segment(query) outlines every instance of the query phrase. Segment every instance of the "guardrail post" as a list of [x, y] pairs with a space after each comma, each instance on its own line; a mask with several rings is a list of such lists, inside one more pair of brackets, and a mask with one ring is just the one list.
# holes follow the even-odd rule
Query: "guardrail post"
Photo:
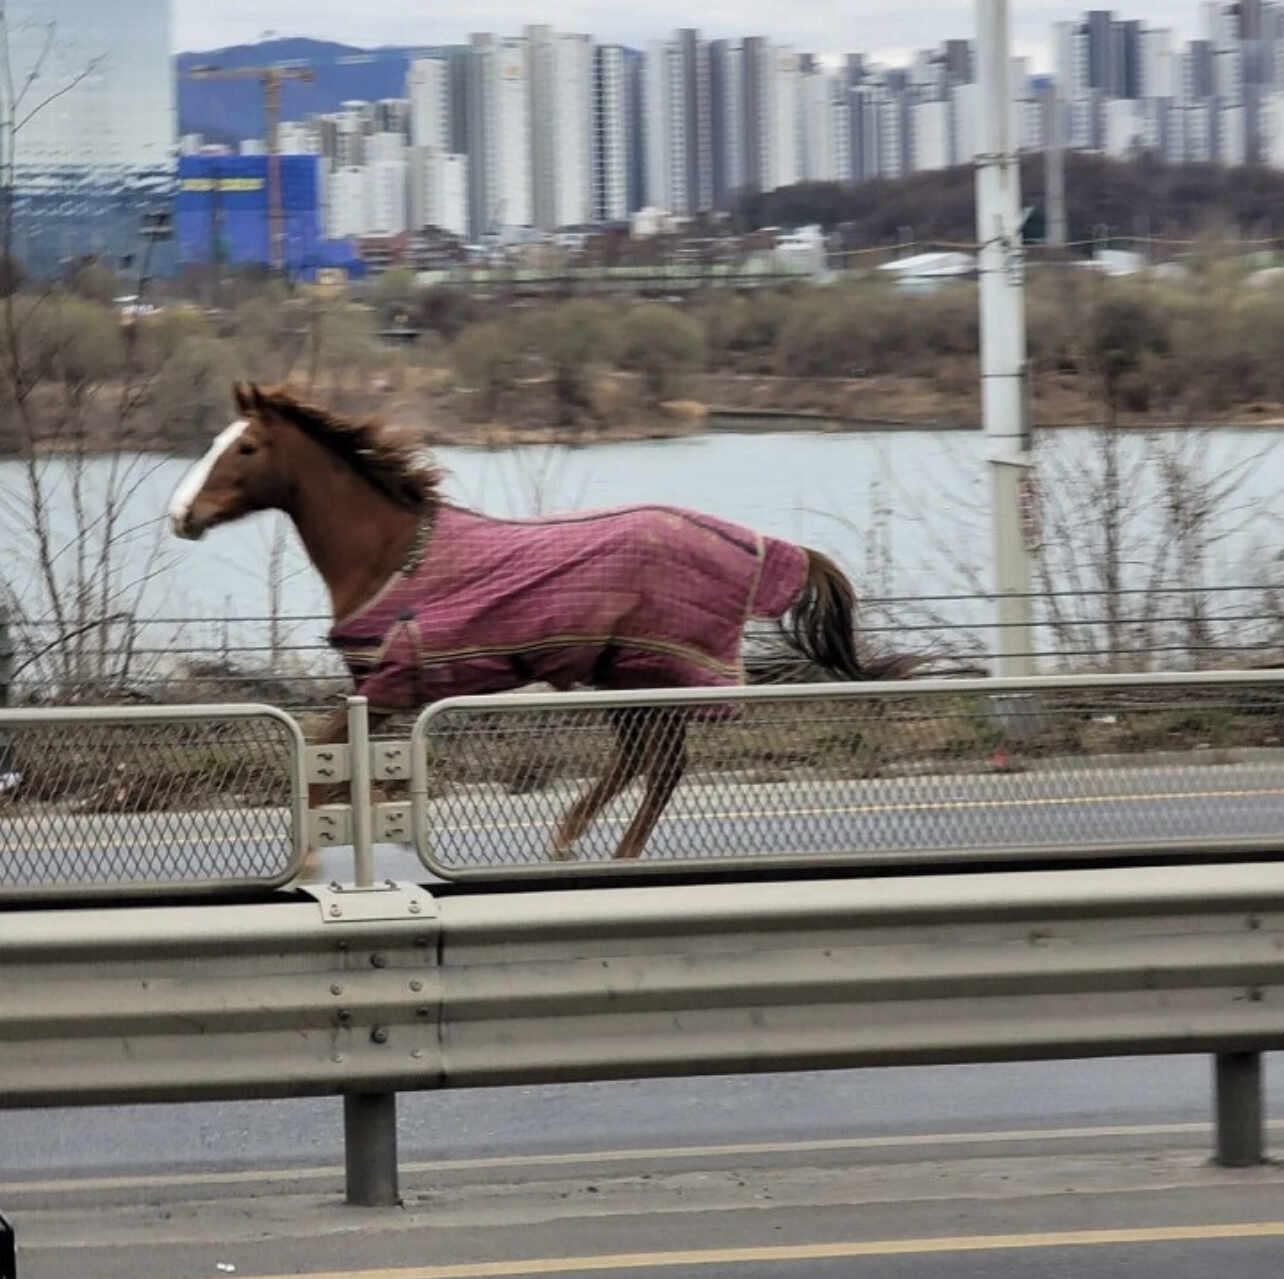
[[1242, 1167], [1262, 1163], [1264, 1159], [1262, 1061], [1260, 1052], [1231, 1052], [1217, 1054], [1215, 1060], [1216, 1128], [1216, 1163], [1226, 1167]]
[[[395, 1093], [346, 1094], [344, 1096], [346, 1194], [348, 1203], [359, 1206], [393, 1206], [399, 1203]], [[373, 823], [368, 700], [362, 697], [348, 698], [348, 739], [350, 766], [350, 797], [352, 813], [355, 887], [371, 888], [374, 880]]]
[[0, 1279], [16, 1279], [16, 1244], [12, 1229], [4, 1217], [0, 1215]]
[[377, 1094], [346, 1094], [344, 1099], [346, 1192], [347, 1202], [354, 1206], [387, 1207], [399, 1205], [396, 1117], [396, 1093]]

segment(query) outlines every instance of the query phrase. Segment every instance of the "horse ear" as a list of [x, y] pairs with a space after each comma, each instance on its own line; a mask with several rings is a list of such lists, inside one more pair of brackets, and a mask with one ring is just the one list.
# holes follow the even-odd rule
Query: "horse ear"
[[238, 409], [242, 415], [250, 414], [255, 405], [255, 389], [248, 383], [238, 381], [233, 384], [233, 394]]

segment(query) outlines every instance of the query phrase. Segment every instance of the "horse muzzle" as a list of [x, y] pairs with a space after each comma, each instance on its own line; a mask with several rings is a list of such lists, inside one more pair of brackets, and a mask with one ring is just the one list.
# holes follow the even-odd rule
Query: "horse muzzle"
[[209, 527], [207, 523], [196, 518], [189, 510], [182, 514], [171, 515], [171, 529], [174, 535], [181, 539], [191, 541], [200, 541]]

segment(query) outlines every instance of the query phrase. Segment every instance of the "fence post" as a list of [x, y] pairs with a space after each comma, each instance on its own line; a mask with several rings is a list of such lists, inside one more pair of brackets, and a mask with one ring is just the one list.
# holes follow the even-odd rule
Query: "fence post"
[[[400, 1202], [398, 1182], [396, 1093], [353, 1093], [344, 1095], [345, 1174], [347, 1202], [352, 1205], [374, 1207], [395, 1206]], [[348, 701], [348, 747], [350, 766], [350, 799], [352, 812], [355, 888], [372, 888], [374, 884], [373, 820], [368, 701], [362, 697], [350, 697]]]
[[1224, 1167], [1244, 1167], [1262, 1163], [1264, 1159], [1264, 1139], [1261, 1053], [1248, 1051], [1220, 1053], [1215, 1058], [1216, 1161]]
[[[7, 610], [0, 608], [0, 708], [9, 707], [15, 659], [15, 653], [9, 615]], [[11, 783], [14, 772], [13, 753], [7, 734], [0, 732], [0, 793]], [[0, 1279], [7, 1279], [1, 1271]]]

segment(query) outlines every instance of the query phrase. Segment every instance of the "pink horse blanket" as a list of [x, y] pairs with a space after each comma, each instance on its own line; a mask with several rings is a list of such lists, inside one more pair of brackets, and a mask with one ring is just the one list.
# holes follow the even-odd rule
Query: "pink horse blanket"
[[806, 554], [801, 548], [706, 515], [665, 506], [641, 506], [531, 520], [501, 520], [444, 504], [417, 569], [395, 575], [370, 602], [336, 624], [328, 637], [375, 710], [409, 710], [449, 696], [502, 692], [543, 681], [562, 691], [577, 686], [624, 689], [682, 686], [727, 686], [743, 683], [741, 636], [749, 619], [778, 619], [798, 600], [806, 581]]

